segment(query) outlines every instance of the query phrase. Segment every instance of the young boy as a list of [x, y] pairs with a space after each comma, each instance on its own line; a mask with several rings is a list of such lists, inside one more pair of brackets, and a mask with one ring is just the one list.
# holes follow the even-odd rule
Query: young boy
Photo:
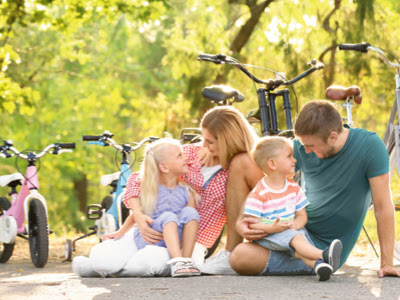
[[309, 267], [314, 269], [319, 281], [325, 281], [329, 279], [331, 274], [337, 270], [340, 264], [340, 256], [342, 248], [341, 240], [334, 240], [328, 248], [323, 251], [313, 245], [304, 226], [308, 222], [305, 207], [309, 204], [299, 185], [295, 182], [289, 179], [295, 172], [296, 160], [293, 156], [293, 150], [291, 141], [282, 137], [264, 137], [256, 144], [251, 153], [253, 159], [257, 165], [266, 175], [258, 183], [246, 200], [244, 215], [259, 218], [259, 223], [253, 224], [250, 228], [263, 230], [269, 235], [259, 240], [253, 241], [266, 248], [275, 251], [286, 251], [302, 261]]

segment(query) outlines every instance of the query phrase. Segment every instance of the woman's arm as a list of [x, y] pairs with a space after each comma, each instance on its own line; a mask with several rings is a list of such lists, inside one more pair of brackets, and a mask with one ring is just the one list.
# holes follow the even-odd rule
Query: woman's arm
[[130, 206], [132, 209], [134, 220], [136, 220], [137, 225], [141, 235], [146, 242], [150, 244], [158, 243], [159, 242], [163, 239], [163, 235], [159, 232], [152, 229], [149, 225], [153, 223], [154, 221], [152, 218], [144, 214], [141, 207], [140, 200], [139, 198], [134, 197], [129, 200]]
[[126, 220], [123, 224], [121, 228], [117, 231], [108, 234], [104, 234], [102, 237], [102, 241], [107, 241], [105, 240], [112, 239], [117, 240], [124, 236], [126, 232], [127, 232], [133, 227], [135, 223], [133, 214], [131, 214]]
[[189, 190], [189, 198], [187, 206], [193, 207], [193, 208], [197, 209], [197, 204], [196, 197], [197, 193], [194, 190], [190, 189]]

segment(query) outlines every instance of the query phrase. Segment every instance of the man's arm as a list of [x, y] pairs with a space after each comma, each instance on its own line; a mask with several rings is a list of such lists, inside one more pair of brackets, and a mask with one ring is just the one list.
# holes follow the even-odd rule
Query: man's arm
[[389, 178], [389, 174], [387, 173], [369, 179], [373, 204], [374, 204], [375, 217], [377, 222], [377, 228], [381, 252], [381, 266], [378, 272], [378, 277], [391, 276], [400, 276], [400, 270], [394, 268], [393, 261], [394, 247], [395, 225], [394, 206], [391, 197]]

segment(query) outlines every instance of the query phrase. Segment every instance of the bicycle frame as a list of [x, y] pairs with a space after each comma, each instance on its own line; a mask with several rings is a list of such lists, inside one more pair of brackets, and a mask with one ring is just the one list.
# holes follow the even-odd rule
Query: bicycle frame
[[[123, 197], [125, 190], [126, 185], [130, 175], [130, 171], [129, 164], [127, 158], [127, 154], [123, 151], [123, 160], [121, 163], [118, 181], [116, 189], [112, 192], [113, 201], [111, 207], [105, 213], [113, 216], [115, 223], [116, 230], [122, 226], [122, 203]], [[97, 142], [89, 142], [89, 144], [93, 143]]]
[[39, 179], [37, 174], [37, 170], [35, 165], [29, 165], [26, 171], [26, 174], [23, 180], [21, 189], [19, 193], [13, 193], [11, 199], [12, 197], [12, 205], [9, 210], [5, 211], [5, 216], [12, 216], [16, 219], [17, 225], [17, 234], [23, 234], [29, 232], [28, 223], [24, 226], [25, 220], [28, 220], [28, 207], [31, 199], [35, 198], [41, 201], [45, 208], [47, 216], [47, 206], [45, 198], [39, 193]]

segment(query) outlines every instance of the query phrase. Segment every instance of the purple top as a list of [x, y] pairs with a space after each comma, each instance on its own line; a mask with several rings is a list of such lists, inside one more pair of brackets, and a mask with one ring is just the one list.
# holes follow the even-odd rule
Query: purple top
[[189, 192], [187, 187], [184, 187], [178, 184], [177, 188], [171, 189], [172, 188], [167, 188], [159, 184], [158, 193], [158, 197], [157, 202], [155, 208], [151, 217], [154, 220], [158, 218], [161, 214], [167, 211], [174, 212], [172, 213], [179, 214], [182, 209], [186, 206], [189, 200]]

